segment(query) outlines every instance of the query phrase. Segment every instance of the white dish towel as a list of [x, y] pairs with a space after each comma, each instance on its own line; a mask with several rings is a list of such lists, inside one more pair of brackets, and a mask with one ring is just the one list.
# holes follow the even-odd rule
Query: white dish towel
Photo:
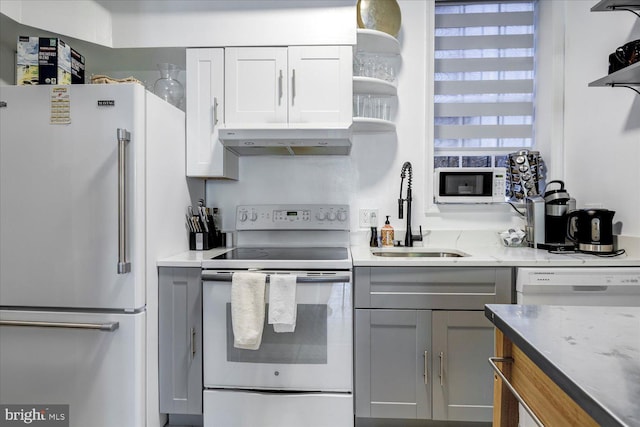
[[243, 349], [256, 350], [260, 347], [264, 325], [265, 311], [265, 291], [266, 275], [262, 273], [235, 272], [232, 277], [231, 300], [232, 327], [234, 335], [234, 347]]
[[295, 332], [297, 314], [296, 295], [296, 285], [297, 277], [294, 275], [275, 274], [270, 276], [269, 295], [269, 304], [268, 323], [273, 325], [274, 331], [278, 333], [291, 332]]

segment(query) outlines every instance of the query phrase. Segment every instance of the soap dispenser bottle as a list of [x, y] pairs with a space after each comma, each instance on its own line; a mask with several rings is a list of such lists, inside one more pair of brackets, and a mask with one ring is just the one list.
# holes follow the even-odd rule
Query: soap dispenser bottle
[[394, 230], [389, 221], [389, 216], [386, 216], [386, 220], [384, 225], [381, 230], [381, 243], [383, 247], [394, 247]]
[[377, 227], [371, 227], [371, 234], [369, 247], [378, 247], [378, 238]]

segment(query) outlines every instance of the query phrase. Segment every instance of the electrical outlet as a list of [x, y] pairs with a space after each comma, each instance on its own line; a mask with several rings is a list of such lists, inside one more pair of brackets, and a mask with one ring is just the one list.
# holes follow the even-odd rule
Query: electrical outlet
[[373, 227], [378, 225], [378, 209], [359, 209], [359, 227], [362, 228]]

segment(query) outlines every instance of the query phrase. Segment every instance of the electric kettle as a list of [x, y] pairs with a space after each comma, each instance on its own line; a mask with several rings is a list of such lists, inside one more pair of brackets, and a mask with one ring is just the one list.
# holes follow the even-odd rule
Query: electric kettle
[[616, 212], [605, 209], [583, 209], [571, 211], [567, 214], [567, 238], [576, 243], [579, 251], [591, 253], [611, 253], [615, 251], [613, 240], [613, 218]]

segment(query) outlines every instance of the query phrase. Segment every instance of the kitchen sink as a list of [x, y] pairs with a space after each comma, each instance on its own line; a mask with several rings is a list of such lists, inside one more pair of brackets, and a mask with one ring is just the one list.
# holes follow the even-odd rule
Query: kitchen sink
[[464, 257], [469, 255], [461, 251], [453, 250], [412, 250], [396, 251], [390, 250], [392, 251], [372, 251], [373, 256], [388, 257], [433, 257], [437, 258]]

